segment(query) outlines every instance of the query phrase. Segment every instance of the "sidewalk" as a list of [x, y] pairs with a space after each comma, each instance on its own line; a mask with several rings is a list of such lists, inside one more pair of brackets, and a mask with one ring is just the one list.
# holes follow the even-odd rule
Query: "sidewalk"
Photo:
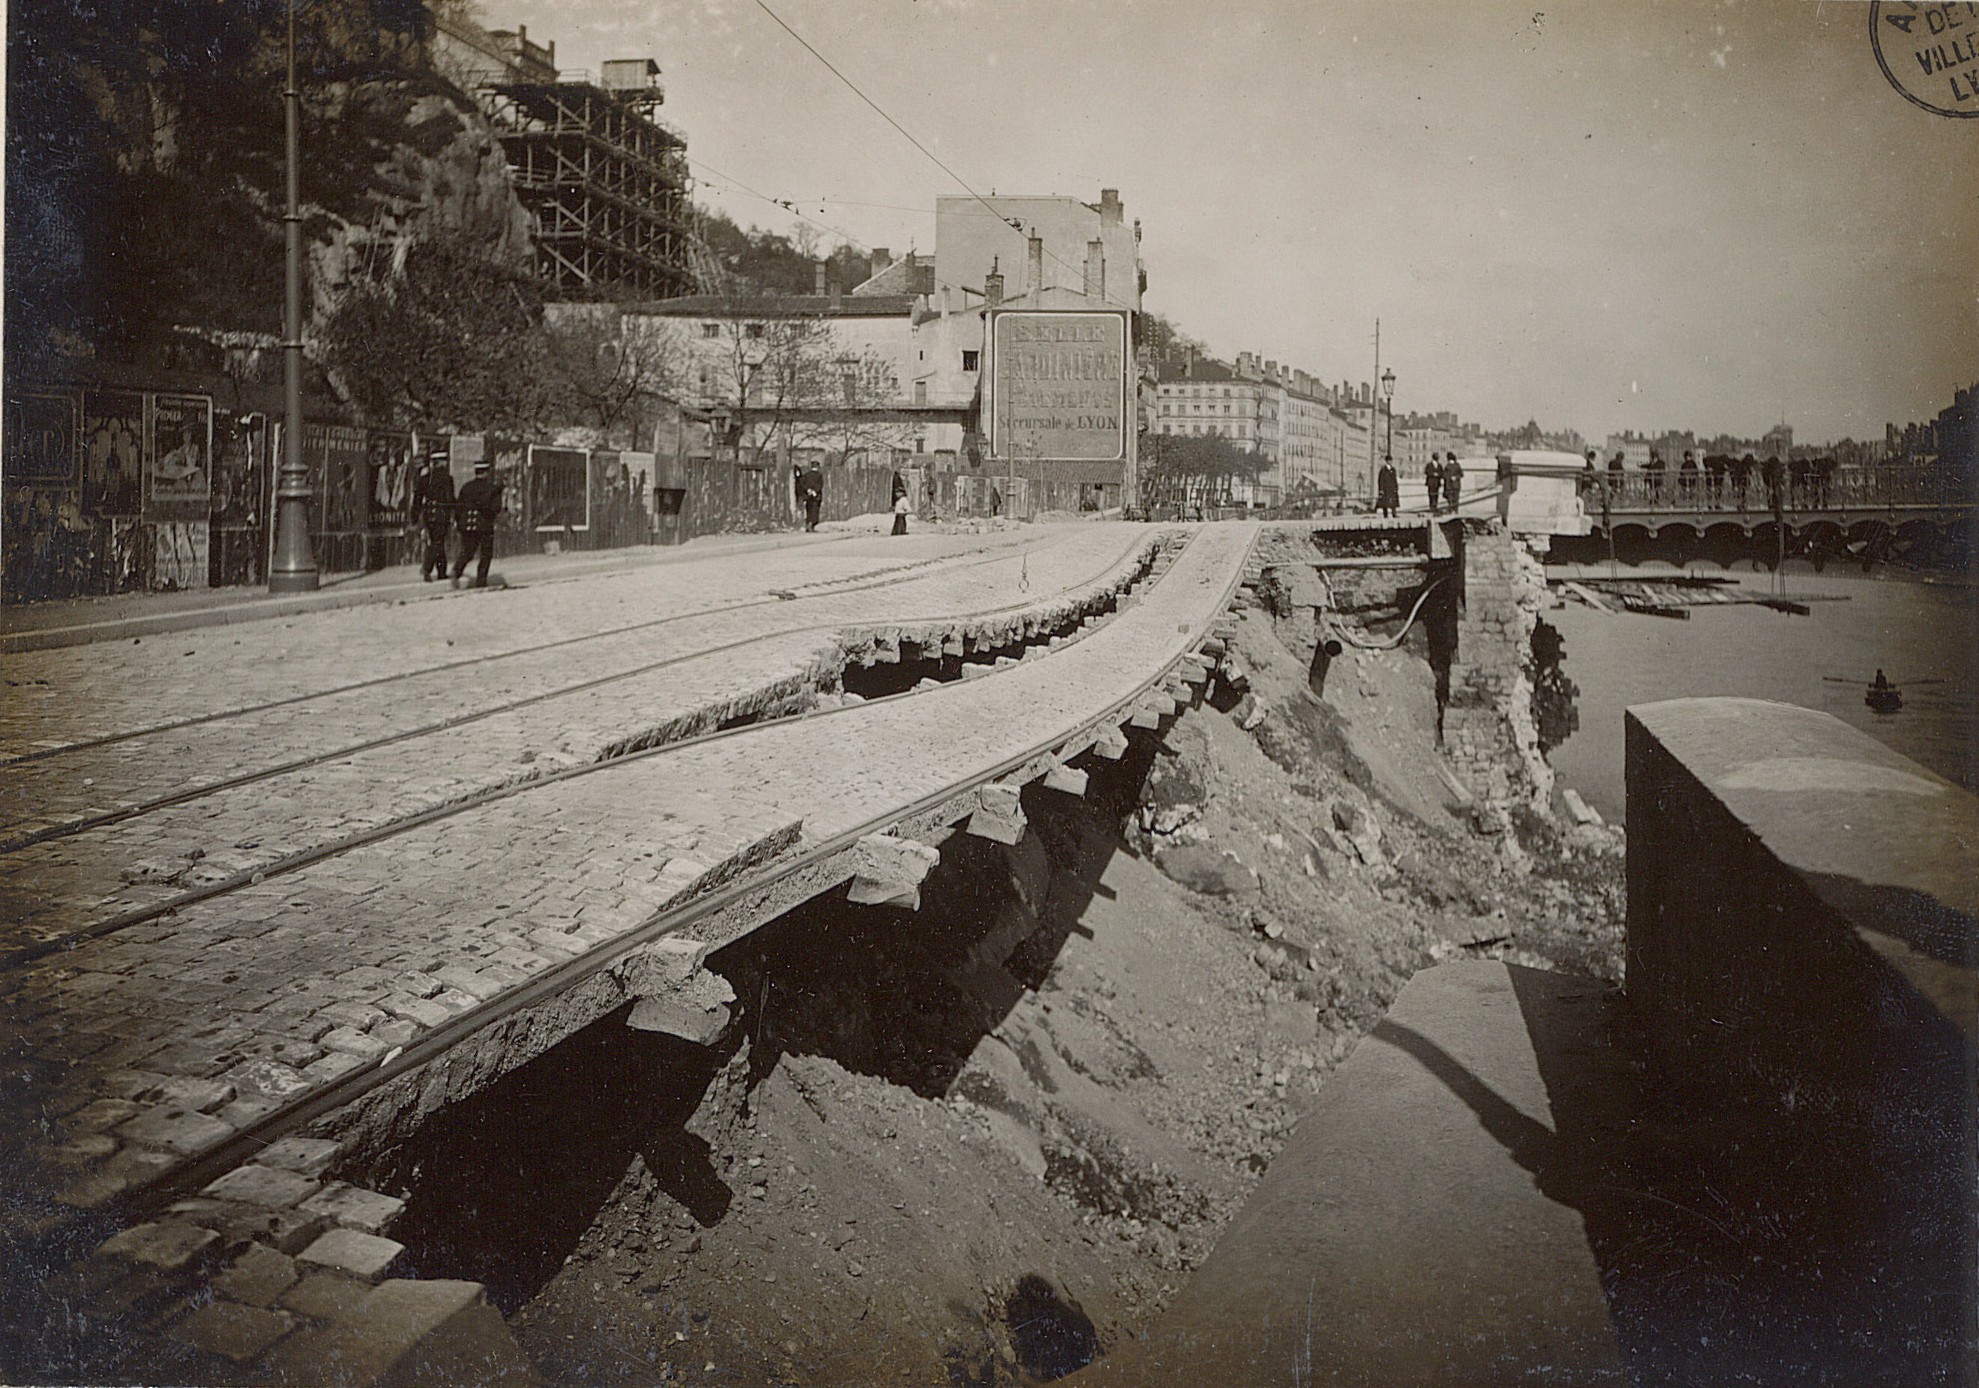
[[[61, 600], [0, 608], [0, 653], [13, 653], [145, 636], [200, 627], [235, 624], [375, 603], [391, 603], [453, 596], [457, 592], [447, 582], [422, 582], [409, 563], [372, 572], [324, 575], [317, 592], [276, 596], [257, 586]], [[491, 586], [520, 587], [713, 556], [827, 543], [852, 538], [856, 531], [703, 536], [678, 546], [645, 546], [557, 555], [527, 554], [499, 559], [491, 573]]]

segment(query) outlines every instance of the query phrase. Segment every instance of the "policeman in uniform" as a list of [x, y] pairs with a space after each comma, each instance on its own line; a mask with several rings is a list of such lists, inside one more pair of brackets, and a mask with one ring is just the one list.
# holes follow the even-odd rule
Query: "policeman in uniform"
[[474, 477], [460, 489], [456, 504], [462, 543], [452, 572], [452, 585], [458, 589], [470, 556], [478, 556], [474, 587], [486, 587], [493, 551], [496, 519], [503, 511], [503, 485], [493, 477], [492, 462], [476, 462]]
[[447, 574], [446, 538], [452, 525], [456, 491], [446, 459], [429, 457], [417, 483], [414, 500], [417, 516], [425, 531], [426, 543], [422, 565], [422, 581], [431, 581]]

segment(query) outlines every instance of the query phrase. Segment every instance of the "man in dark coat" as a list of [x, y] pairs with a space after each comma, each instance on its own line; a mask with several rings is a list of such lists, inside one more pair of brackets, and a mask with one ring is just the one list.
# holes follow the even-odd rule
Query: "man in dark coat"
[[1443, 475], [1440, 460], [1437, 455], [1432, 454], [1424, 467], [1424, 479], [1427, 497], [1428, 512], [1432, 515], [1438, 514]]
[[1392, 517], [1397, 514], [1399, 503], [1399, 478], [1391, 458], [1385, 456], [1377, 477], [1377, 506], [1381, 516]]
[[798, 492], [804, 508], [806, 532], [816, 532], [819, 520], [824, 484], [822, 472], [814, 461], [800, 473], [798, 479]]
[[1453, 514], [1459, 509], [1464, 481], [1464, 469], [1452, 450], [1446, 455], [1442, 470], [1444, 499], [1448, 508]]
[[1699, 477], [1699, 466], [1692, 450], [1685, 450], [1680, 463], [1678, 476], [1679, 494], [1685, 502], [1694, 505], [1697, 497]]
[[471, 555], [478, 559], [473, 587], [486, 587], [493, 554], [496, 519], [503, 511], [503, 485], [494, 479], [492, 463], [484, 461], [476, 464], [474, 477], [460, 489], [456, 502], [461, 545], [452, 574], [452, 585], [458, 588]]
[[432, 581], [447, 574], [446, 539], [452, 525], [455, 500], [455, 489], [447, 461], [442, 458], [429, 458], [417, 481], [414, 497], [415, 514], [425, 532], [426, 541], [422, 564], [422, 581]]

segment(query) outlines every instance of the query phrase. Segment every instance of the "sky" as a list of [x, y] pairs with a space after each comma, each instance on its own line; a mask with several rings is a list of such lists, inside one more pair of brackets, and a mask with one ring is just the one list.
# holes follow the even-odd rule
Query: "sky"
[[[1979, 377], [1979, 120], [1943, 117], [1905, 100], [1878, 65], [1862, 0], [1524, 0], [772, 0], [481, 0], [481, 22], [554, 42], [560, 67], [594, 69], [604, 58], [652, 56], [663, 68], [665, 118], [686, 133], [699, 198], [745, 224], [892, 249], [932, 251], [934, 197], [964, 190], [772, 20], [768, 5], [977, 192], [1069, 194], [1091, 202], [1111, 186], [1144, 229], [1145, 303], [1228, 358], [1245, 349], [1329, 381], [1373, 379], [1375, 320], [1399, 412], [1449, 410], [1486, 426], [1576, 427], [1593, 441], [1624, 428], [1754, 436], [1784, 419], [1802, 440], [1881, 437], [1885, 423], [1930, 418]], [[1979, 6], [1947, 8], [1979, 37]]]

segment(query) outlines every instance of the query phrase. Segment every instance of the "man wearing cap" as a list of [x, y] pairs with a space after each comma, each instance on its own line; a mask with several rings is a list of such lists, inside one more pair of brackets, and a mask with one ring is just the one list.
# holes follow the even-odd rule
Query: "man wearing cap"
[[429, 456], [415, 488], [415, 513], [425, 532], [426, 542], [422, 566], [422, 581], [431, 581], [447, 574], [446, 538], [452, 525], [456, 491], [445, 455]]
[[471, 555], [478, 556], [474, 587], [485, 587], [492, 562], [496, 519], [503, 511], [503, 485], [494, 478], [492, 462], [476, 462], [473, 478], [460, 489], [456, 503], [462, 542], [452, 573], [452, 585], [458, 588]]

